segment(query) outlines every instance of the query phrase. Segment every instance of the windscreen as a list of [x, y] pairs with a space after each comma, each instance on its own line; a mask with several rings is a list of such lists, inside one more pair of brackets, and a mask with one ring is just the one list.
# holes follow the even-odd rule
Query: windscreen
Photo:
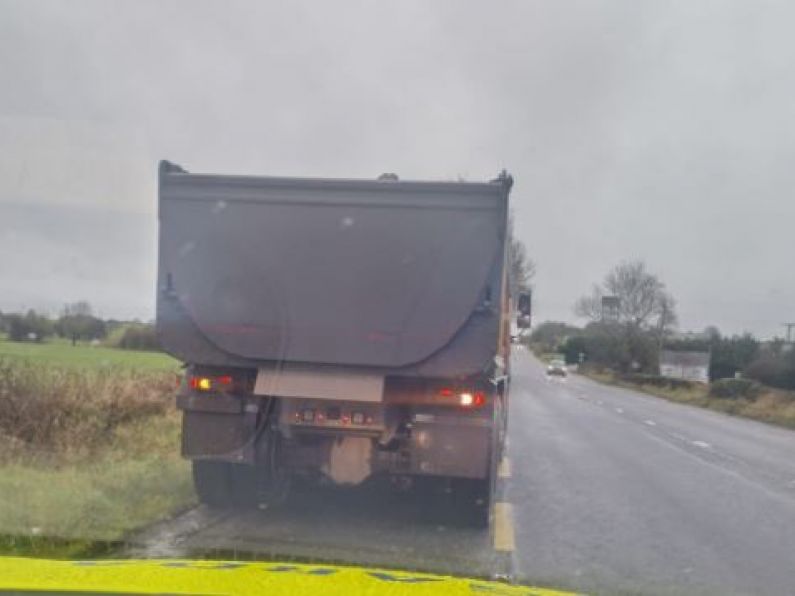
[[[795, 596], [795, 1], [782, 0], [505, 0], [498, 2], [447, 0], [114, 0], [0, 0], [0, 593], [235, 594], [220, 581], [237, 578], [245, 595], [385, 593], [548, 594], [539, 587], [591, 595]], [[486, 585], [478, 578], [499, 578], [527, 586]]]

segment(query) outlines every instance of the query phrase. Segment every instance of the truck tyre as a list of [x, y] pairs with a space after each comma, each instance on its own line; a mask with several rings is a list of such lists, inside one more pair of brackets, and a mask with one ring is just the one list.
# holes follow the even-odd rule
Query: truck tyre
[[233, 488], [232, 483], [231, 464], [225, 462], [193, 460], [192, 465], [193, 479], [195, 490], [200, 502], [211, 507], [227, 507], [232, 504]]
[[494, 483], [491, 474], [490, 477], [485, 479], [472, 481], [470, 492], [471, 506], [471, 526], [482, 529], [488, 528], [491, 520], [492, 505], [494, 500]]
[[502, 456], [500, 430], [499, 424], [495, 424], [493, 428], [488, 470], [485, 478], [471, 481], [470, 490], [470, 495], [472, 510], [472, 525], [479, 528], [489, 528], [493, 504], [496, 499], [496, 482], [498, 471], [498, 463]]
[[263, 472], [262, 468], [257, 466], [224, 462], [193, 460], [193, 476], [195, 489], [200, 501], [208, 506], [221, 508], [232, 507], [252, 507], [259, 504], [259, 495]]
[[286, 500], [291, 487], [291, 478], [283, 464], [282, 437], [277, 433], [272, 431], [266, 433], [261, 439], [258, 445], [258, 461], [256, 469], [256, 477], [253, 481], [253, 495], [254, 504], [260, 508], [278, 506]]

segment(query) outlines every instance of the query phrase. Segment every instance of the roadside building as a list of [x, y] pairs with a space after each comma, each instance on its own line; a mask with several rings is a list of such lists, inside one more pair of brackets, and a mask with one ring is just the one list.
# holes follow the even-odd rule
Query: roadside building
[[662, 350], [660, 353], [660, 361], [659, 363], [660, 375], [664, 377], [709, 383], [710, 353], [707, 351], [682, 351]]

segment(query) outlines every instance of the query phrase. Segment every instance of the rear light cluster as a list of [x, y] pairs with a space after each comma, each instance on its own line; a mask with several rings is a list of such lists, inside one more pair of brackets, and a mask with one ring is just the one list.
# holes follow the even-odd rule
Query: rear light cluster
[[189, 376], [188, 382], [191, 389], [203, 392], [211, 392], [228, 391], [234, 388], [234, 378], [230, 375], [211, 376], [197, 375]]
[[438, 395], [441, 397], [451, 401], [457, 405], [467, 408], [478, 408], [484, 406], [487, 401], [486, 395], [483, 391], [462, 390], [458, 390], [448, 387], [444, 387], [438, 390]]
[[370, 425], [374, 423], [374, 417], [363, 412], [355, 411], [348, 414], [344, 414], [340, 412], [339, 408], [333, 407], [325, 411], [319, 409], [305, 408], [297, 411], [293, 414], [295, 423], [312, 424], [323, 424], [327, 421], [333, 423], [338, 423], [344, 425], [352, 424], [358, 426]]

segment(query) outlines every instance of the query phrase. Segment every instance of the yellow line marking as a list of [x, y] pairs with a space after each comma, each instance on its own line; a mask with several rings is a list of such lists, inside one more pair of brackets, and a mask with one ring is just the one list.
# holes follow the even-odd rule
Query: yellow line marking
[[514, 531], [512, 511], [512, 507], [510, 503], [502, 502], [495, 503], [494, 519], [495, 523], [494, 536], [494, 550], [500, 552], [512, 552], [515, 548]]
[[499, 467], [498, 472], [498, 477], [502, 479], [507, 479], [511, 478], [511, 463], [509, 458], [506, 455], [502, 460]]

